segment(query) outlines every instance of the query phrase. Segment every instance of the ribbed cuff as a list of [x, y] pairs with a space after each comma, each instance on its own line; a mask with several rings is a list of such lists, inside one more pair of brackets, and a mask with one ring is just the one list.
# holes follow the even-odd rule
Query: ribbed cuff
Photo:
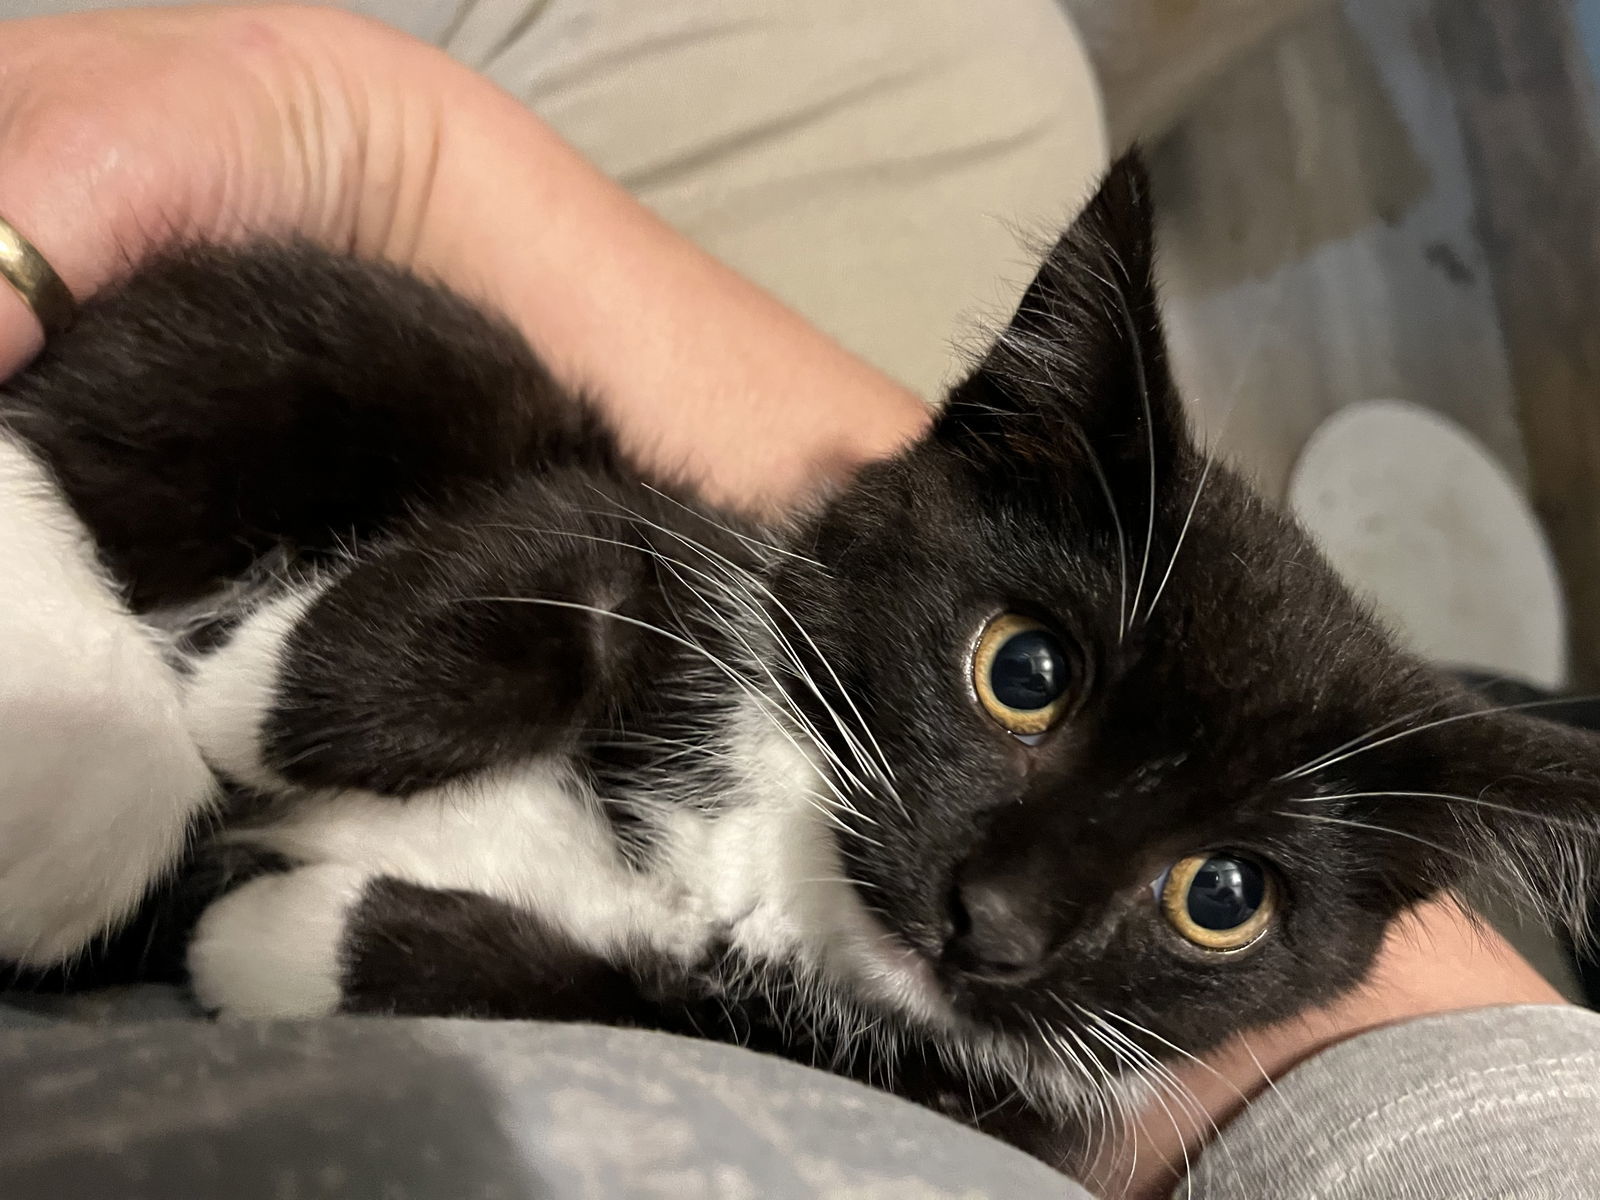
[[1479, 1010], [1426, 1018], [1366, 1034], [1326, 1051], [1292, 1071], [1237, 1119], [1196, 1164], [1191, 1191], [1180, 1185], [1174, 1195], [1203, 1200], [1416, 1200], [1567, 1200], [1600, 1196], [1600, 1015], [1573, 1007], [1533, 1006]]

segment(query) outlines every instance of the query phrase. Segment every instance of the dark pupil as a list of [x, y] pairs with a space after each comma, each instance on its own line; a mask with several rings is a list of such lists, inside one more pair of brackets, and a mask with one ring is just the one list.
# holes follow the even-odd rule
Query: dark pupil
[[1042, 630], [1029, 630], [1012, 635], [999, 649], [993, 661], [990, 674], [990, 690], [1000, 703], [1012, 709], [1026, 711], [1044, 708], [1059, 698], [1068, 686], [1066, 662], [1059, 644], [1053, 636]]
[[1228, 931], [1245, 924], [1256, 912], [1263, 900], [1265, 883], [1261, 868], [1248, 860], [1219, 855], [1208, 859], [1192, 879], [1186, 902], [1188, 916], [1201, 928], [1216, 931]]

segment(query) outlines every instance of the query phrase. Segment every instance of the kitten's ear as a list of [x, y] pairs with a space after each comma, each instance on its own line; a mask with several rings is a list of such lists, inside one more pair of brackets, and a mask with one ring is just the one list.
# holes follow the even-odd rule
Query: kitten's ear
[[1113, 475], [1123, 461], [1147, 471], [1150, 456], [1169, 457], [1185, 440], [1182, 415], [1170, 381], [1153, 277], [1153, 216], [1148, 179], [1136, 155], [1116, 162], [1091, 202], [1053, 248], [1007, 328], [970, 377], [953, 390], [933, 436], [971, 455], [999, 455], [1013, 463], [1072, 460], [1086, 442]]
[[1381, 874], [1419, 894], [1475, 883], [1499, 891], [1580, 937], [1587, 934], [1595, 894], [1595, 872], [1600, 866], [1600, 735], [1539, 718], [1540, 706], [1518, 711], [1495, 711], [1474, 700], [1470, 706], [1422, 727], [1415, 739], [1402, 735], [1376, 751], [1386, 791], [1364, 790], [1364, 799], [1351, 805], [1347, 815], [1376, 831], [1384, 831]]

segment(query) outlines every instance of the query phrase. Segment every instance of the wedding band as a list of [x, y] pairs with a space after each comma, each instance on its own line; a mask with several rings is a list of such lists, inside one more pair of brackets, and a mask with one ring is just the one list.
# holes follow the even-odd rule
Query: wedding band
[[76, 306], [71, 293], [59, 276], [34, 246], [15, 228], [0, 217], [0, 275], [17, 293], [43, 326], [47, 337], [61, 333], [73, 323]]

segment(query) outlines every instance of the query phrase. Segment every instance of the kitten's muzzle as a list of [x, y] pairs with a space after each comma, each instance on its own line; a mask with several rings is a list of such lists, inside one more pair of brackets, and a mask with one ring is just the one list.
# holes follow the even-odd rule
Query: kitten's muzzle
[[991, 814], [978, 828], [975, 847], [953, 871], [944, 902], [942, 947], [935, 953], [953, 985], [966, 982], [1013, 986], [1031, 983], [1055, 968], [1068, 944], [1085, 953], [1095, 952], [1118, 924], [1126, 897], [1138, 873], [1136, 849], [1093, 822], [1074, 821], [1051, 796], [1039, 804], [1015, 803]]
[[978, 980], [999, 983], [1024, 983], [1039, 977], [1065, 936], [1053, 897], [1059, 885], [1047, 856], [1037, 850], [1023, 854], [993, 854], [984, 849], [958, 869], [951, 892], [942, 961], [951, 970]]

